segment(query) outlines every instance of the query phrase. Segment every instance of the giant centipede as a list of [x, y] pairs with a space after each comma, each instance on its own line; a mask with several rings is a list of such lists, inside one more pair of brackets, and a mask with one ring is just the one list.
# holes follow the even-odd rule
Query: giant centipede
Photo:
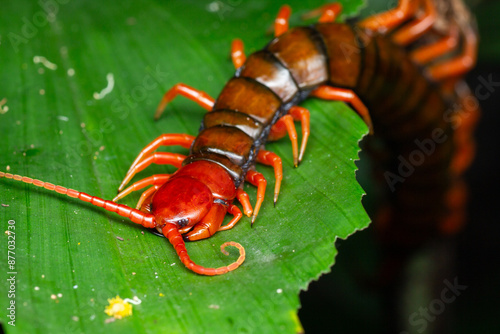
[[[188, 255], [184, 242], [208, 238], [216, 232], [233, 228], [243, 215], [234, 202], [237, 198], [253, 225], [263, 202], [267, 180], [254, 168], [256, 163], [272, 166], [276, 177], [274, 200], [276, 204], [283, 175], [281, 157], [263, 148], [266, 142], [289, 135], [292, 143], [294, 165], [298, 166], [303, 158], [310, 130], [309, 111], [297, 105], [309, 97], [349, 103], [366, 123], [370, 133], [365, 142], [365, 149], [377, 164], [372, 174], [387, 194], [372, 218], [388, 237], [405, 232], [414, 243], [434, 233], [455, 233], [462, 224], [466, 192], [462, 176], [474, 156], [473, 129], [479, 114], [477, 103], [462, 78], [474, 65], [476, 58], [477, 36], [467, 12], [459, 1], [447, 1], [445, 6], [426, 0], [400, 0], [396, 8], [352, 24], [334, 22], [343, 9], [338, 3], [328, 4], [310, 12], [308, 16], [319, 16], [319, 22], [308, 26], [289, 28], [290, 6], [281, 7], [274, 24], [275, 36], [263, 49], [246, 56], [242, 41], [236, 38], [231, 47], [231, 55], [236, 71], [216, 99], [203, 92], [182, 83], [177, 84], [164, 95], [154, 117], [160, 118], [167, 105], [179, 94], [191, 99], [207, 110], [197, 137], [186, 134], [165, 134], [157, 138], [142, 150], [131, 166], [119, 188], [119, 193], [113, 201], [108, 201], [73, 190], [26, 177], [0, 172], [0, 176], [36, 185], [74, 197], [119, 214], [145, 227], [157, 230], [168, 239], [187, 268], [201, 275], [220, 275], [236, 269], [244, 262], [245, 252], [242, 246], [234, 242], [222, 244], [236, 246], [241, 253], [239, 259], [228, 266], [218, 268], [206, 268], [194, 263]], [[125, 188], [135, 175], [154, 163], [173, 165], [179, 169], [173, 174], [152, 175]], [[130, 194], [148, 186], [152, 186], [143, 192], [135, 210], [115, 202]], [[190, 150], [188, 155], [156, 151], [159, 146], [179, 145]], [[253, 208], [243, 186], [245, 181], [257, 187], [257, 200]], [[302, 126], [302, 141], [299, 149], [294, 121], [300, 121]], [[222, 225], [227, 212], [234, 216], [229, 223]]]

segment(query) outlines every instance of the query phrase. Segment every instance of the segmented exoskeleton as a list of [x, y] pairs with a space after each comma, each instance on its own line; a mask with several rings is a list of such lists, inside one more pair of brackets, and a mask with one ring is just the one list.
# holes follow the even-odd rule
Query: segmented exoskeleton
[[[242, 216], [240, 209], [232, 203], [236, 198], [242, 204], [245, 215], [252, 216], [252, 225], [263, 201], [267, 181], [254, 168], [255, 162], [273, 166], [276, 178], [274, 200], [276, 204], [282, 178], [282, 165], [280, 157], [262, 148], [267, 141], [281, 138], [288, 133], [292, 141], [294, 164], [298, 165], [304, 154], [309, 132], [309, 111], [296, 105], [309, 97], [348, 102], [363, 119], [370, 130], [368, 149], [379, 162], [377, 175], [387, 182], [390, 197], [376, 218], [383, 226], [397, 229], [395, 222], [403, 221], [419, 233], [430, 230], [454, 231], [459, 224], [465, 193], [460, 177], [473, 155], [473, 144], [469, 138], [479, 110], [466, 101], [475, 99], [458, 79], [475, 63], [476, 37], [470, 24], [456, 20], [440, 31], [435, 28], [435, 21], [441, 17], [430, 0], [400, 0], [397, 8], [369, 18], [354, 26], [334, 22], [341, 10], [340, 4], [325, 5], [309, 14], [320, 16], [319, 23], [306, 27], [288, 29], [289, 7], [283, 5], [275, 21], [275, 37], [265, 48], [246, 57], [241, 40], [234, 40], [232, 47], [232, 59], [237, 69], [216, 100], [202, 92], [183, 84], [177, 84], [164, 95], [154, 118], [159, 118], [168, 103], [179, 94], [191, 98], [207, 110], [198, 137], [182, 134], [165, 134], [150, 143], [137, 157], [119, 188], [120, 192], [114, 201], [147, 186], [153, 186], [142, 194], [136, 210], [72, 190], [9, 174], [0, 175], [45, 187], [83, 200], [130, 218], [145, 227], [157, 229], [170, 240], [184, 265], [197, 273], [207, 275], [222, 274], [235, 269], [244, 261], [244, 248], [235, 242], [225, 243], [240, 249], [240, 259], [228, 266], [215, 269], [202, 267], [192, 262], [187, 254], [183, 240], [197, 240], [209, 237], [217, 231], [231, 229]], [[137, 182], [123, 190], [133, 177], [152, 163], [169, 164], [179, 168], [173, 175], [155, 175]], [[191, 150], [188, 156], [154, 151], [162, 145], [180, 145]], [[242, 186], [245, 181], [257, 186], [257, 201], [253, 209]], [[293, 120], [300, 120], [302, 124], [302, 141], [299, 153]], [[412, 171], [403, 175], [398, 164], [402, 160], [412, 163]], [[449, 59], [440, 61], [440, 57], [460, 48], [464, 51]], [[235, 216], [228, 224], [221, 226], [227, 211]], [[383, 142], [384, 151], [374, 149], [376, 141]], [[421, 161], [414, 162], [418, 150], [423, 151]]]

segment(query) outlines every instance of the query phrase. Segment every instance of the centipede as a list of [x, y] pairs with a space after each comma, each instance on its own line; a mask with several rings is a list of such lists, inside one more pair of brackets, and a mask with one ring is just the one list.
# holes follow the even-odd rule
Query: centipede
[[[291, 9], [287, 4], [281, 7], [274, 22], [274, 38], [262, 49], [246, 56], [243, 41], [234, 39], [230, 53], [236, 72], [215, 98], [184, 83], [178, 83], [164, 94], [154, 116], [158, 120], [171, 101], [181, 94], [207, 110], [197, 136], [186, 134], [163, 134], [146, 146], [131, 165], [118, 189], [119, 193], [112, 201], [28, 177], [0, 171], [0, 177], [27, 183], [76, 198], [115, 213], [166, 237], [187, 269], [201, 275], [221, 275], [238, 268], [245, 261], [245, 249], [238, 242], [226, 242], [220, 247], [233, 246], [239, 250], [239, 258], [227, 266], [207, 268], [192, 262], [184, 242], [205, 239], [218, 232], [232, 229], [245, 214], [254, 225], [264, 199], [267, 179], [255, 169], [256, 164], [272, 166], [275, 177], [273, 202], [276, 206], [283, 176], [283, 163], [278, 155], [265, 149], [265, 143], [289, 136], [292, 144], [293, 162], [296, 168], [303, 159], [311, 130], [310, 111], [298, 105], [309, 98], [346, 102], [362, 118], [369, 131], [363, 148], [376, 163], [371, 173], [384, 192], [377, 210], [370, 216], [389, 239], [398, 233], [398, 240], [417, 242], [426, 235], [439, 233], [454, 234], [463, 223], [463, 209], [466, 198], [466, 188], [462, 176], [474, 157], [473, 130], [479, 115], [478, 103], [462, 79], [476, 62], [477, 36], [472, 17], [460, 1], [400, 0], [395, 8], [353, 23], [336, 22], [343, 9], [339, 3], [328, 4], [307, 13], [305, 19], [320, 18], [317, 22], [307, 26], [289, 28]], [[152, 175], [127, 186], [137, 174], [152, 164], [171, 165], [179, 169], [174, 173]], [[132, 193], [145, 188], [135, 208], [115, 203]], [[245, 181], [257, 188], [257, 199], [253, 206], [243, 187]], [[156, 150], [164, 146], [180, 146], [190, 151], [187, 155]], [[302, 133], [300, 145], [294, 122], [300, 122]], [[229, 213], [232, 217], [227, 224], [222, 222]], [[402, 231], [412, 238], [401, 238]]]

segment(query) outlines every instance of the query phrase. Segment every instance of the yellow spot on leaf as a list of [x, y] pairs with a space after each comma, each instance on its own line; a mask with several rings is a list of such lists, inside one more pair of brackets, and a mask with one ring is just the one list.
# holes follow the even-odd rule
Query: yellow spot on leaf
[[105, 313], [110, 316], [112, 316], [117, 319], [121, 319], [124, 317], [131, 316], [132, 314], [132, 305], [127, 302], [123, 300], [118, 296], [114, 298], [108, 299], [109, 304], [105, 309]]

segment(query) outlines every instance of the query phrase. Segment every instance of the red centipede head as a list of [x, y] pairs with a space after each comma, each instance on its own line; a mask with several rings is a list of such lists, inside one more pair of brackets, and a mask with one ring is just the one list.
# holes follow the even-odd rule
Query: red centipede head
[[[196, 161], [182, 167], [163, 184], [141, 202], [141, 211], [153, 215], [159, 232], [167, 224], [173, 224], [179, 229], [184, 229], [184, 238], [191, 241], [206, 238], [217, 232], [223, 221], [228, 209], [236, 195], [236, 188], [234, 182], [225, 169], [214, 163], [206, 161]], [[187, 233], [185, 229], [190, 227], [194, 227]]]
[[168, 181], [162, 186], [158, 190], [153, 196], [149, 208], [150, 212], [155, 216], [157, 224], [161, 226], [168, 223], [175, 224], [180, 228], [188, 226], [192, 226], [197, 223], [210, 211], [213, 201], [212, 193], [206, 185], [197, 179], [187, 176], [175, 177]]

